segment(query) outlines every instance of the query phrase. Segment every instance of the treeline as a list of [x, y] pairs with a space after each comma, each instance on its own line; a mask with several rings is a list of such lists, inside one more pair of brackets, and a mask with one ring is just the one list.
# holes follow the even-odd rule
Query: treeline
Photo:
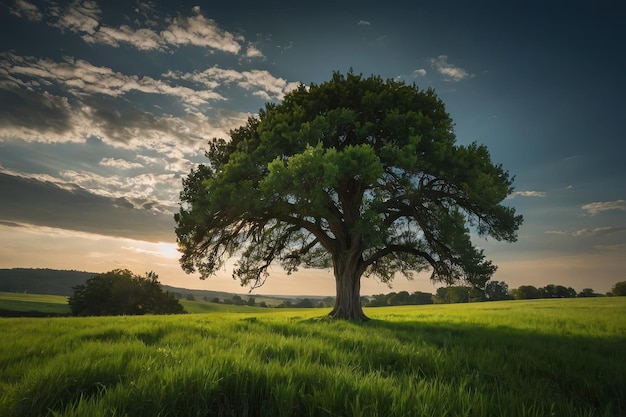
[[[234, 295], [230, 298], [226, 297], [221, 299], [219, 297], [215, 297], [209, 300], [208, 298], [204, 298], [204, 301], [230, 305], [266, 307], [283, 308], [321, 308], [332, 307], [334, 304], [334, 297], [326, 297], [320, 300], [311, 299], [307, 298], [290, 300], [286, 299], [279, 303], [274, 303], [269, 305], [264, 301], [257, 302], [255, 297], [250, 296], [245, 299], [239, 295]], [[195, 298], [187, 296], [187, 300], [195, 301]]]
[[373, 297], [366, 298], [366, 302], [361, 304], [367, 307], [380, 307], [385, 306], [408, 305], [416, 305], [433, 304], [433, 294], [425, 292], [418, 291], [411, 293], [407, 291], [402, 291], [398, 292], [392, 292], [388, 294], [378, 294], [371, 296]]
[[[157, 274], [150, 272], [141, 277], [128, 270], [117, 269], [103, 274], [95, 274], [83, 284], [75, 285], [68, 301], [72, 314], [78, 316], [165, 314], [179, 314], [185, 312], [176, 295], [162, 289]], [[588, 287], [579, 292], [570, 287], [551, 284], [539, 288], [526, 284], [510, 291], [507, 283], [503, 281], [490, 281], [482, 288], [467, 286], [451, 286], [438, 288], [435, 294], [418, 291], [411, 293], [404, 291], [379, 294], [368, 297], [361, 297], [361, 304], [366, 307], [460, 303], [518, 299], [594, 297], [605, 296]], [[283, 299], [281, 304], [267, 305], [265, 301], [258, 302], [251, 295], [245, 299], [239, 295], [222, 298], [216, 297], [210, 300], [215, 303], [280, 308], [321, 308], [332, 307], [335, 302], [334, 297], [311, 299], [307, 298], [291, 300]], [[626, 295], [626, 281], [616, 283], [607, 295]], [[186, 298], [192, 301], [196, 299], [193, 294], [187, 294]], [[210, 301], [205, 296], [204, 301]]]
[[438, 288], [435, 294], [417, 291], [411, 294], [405, 291], [374, 295], [365, 301], [362, 305], [370, 307], [405, 305], [462, 303], [507, 300], [514, 300], [552, 298], [575, 298], [609, 296], [626, 296], [626, 281], [616, 283], [607, 294], [596, 293], [592, 288], [586, 288], [579, 292], [572, 288], [560, 285], [550, 284], [543, 287], [537, 287], [530, 285], [524, 285], [514, 289], [510, 289], [505, 281], [489, 281], [484, 289], [468, 286], [451, 286]]
[[94, 273], [72, 270], [35, 269], [21, 268], [14, 268], [10, 269], [0, 269], [0, 292], [28, 293], [70, 296], [73, 292], [73, 287], [77, 285], [84, 284]]
[[511, 291], [511, 294], [514, 299], [529, 299], [552, 298], [564, 298], [587, 297], [593, 297], [604, 296], [605, 294], [596, 293], [592, 288], [585, 288], [580, 293], [571, 287], [567, 287], [560, 285], [555, 285], [551, 284], [544, 287], [537, 287], [530, 285], [525, 285]]
[[[523, 299], [592, 297], [619, 295], [626, 295], [626, 282], [617, 283], [609, 293], [605, 294], [596, 293], [592, 288], [586, 288], [579, 292], [570, 287], [552, 284], [537, 288], [531, 285], [525, 285], [515, 289], [510, 289], [507, 283], [503, 281], [489, 281], [483, 289], [467, 286], [451, 286], [438, 288], [435, 294], [418, 291], [411, 293], [407, 291], [393, 292], [386, 294], [377, 294], [366, 297], [361, 297], [361, 304], [365, 307], [371, 307], [460, 303]], [[216, 297], [211, 302], [227, 304], [282, 308], [319, 308], [332, 307], [334, 303], [334, 297], [327, 297], [321, 300], [312, 300], [307, 298], [295, 300], [285, 300], [280, 304], [269, 306], [263, 301], [256, 303], [255, 298], [249, 296], [247, 300], [235, 294], [232, 298], [225, 298], [221, 300]]]

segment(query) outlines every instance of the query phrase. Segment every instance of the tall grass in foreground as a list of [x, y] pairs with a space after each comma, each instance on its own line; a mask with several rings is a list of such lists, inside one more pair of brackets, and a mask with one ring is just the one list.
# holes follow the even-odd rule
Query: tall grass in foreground
[[366, 310], [374, 320], [361, 325], [320, 319], [321, 310], [269, 310], [253, 314], [220, 312], [177, 316], [155, 316], [99, 318], [0, 319], [0, 417], [25, 416], [429, 416], [626, 416], [626, 297], [596, 299], [519, 301], [460, 305], [441, 305], [381, 308]]

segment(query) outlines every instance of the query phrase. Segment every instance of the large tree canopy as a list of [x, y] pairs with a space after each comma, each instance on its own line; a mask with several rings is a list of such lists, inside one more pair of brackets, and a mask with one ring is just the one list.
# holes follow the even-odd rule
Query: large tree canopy
[[461, 146], [456, 144], [452, 120], [433, 91], [378, 77], [335, 73], [330, 81], [318, 85], [302, 86], [286, 95], [281, 104], [270, 103], [243, 126], [232, 131], [230, 140], [214, 139], [207, 154], [209, 163], [193, 170], [183, 182], [180, 212], [175, 216], [182, 268], [188, 272], [199, 271], [204, 278], [215, 273], [229, 256], [239, 256], [233, 274], [242, 284], [257, 287], [265, 282], [270, 264], [277, 262], [289, 273], [300, 267], [334, 268], [337, 295], [332, 317], [365, 320], [360, 304], [360, 280], [362, 276], [374, 276], [385, 283], [391, 281], [397, 271], [410, 279], [416, 272], [430, 270], [434, 281], [449, 283], [465, 280], [483, 286], [497, 268], [470, 241], [470, 227], [479, 235], [513, 242], [522, 219], [513, 209], [499, 204], [512, 190], [512, 177], [499, 165], [492, 164], [487, 147], [475, 144]]

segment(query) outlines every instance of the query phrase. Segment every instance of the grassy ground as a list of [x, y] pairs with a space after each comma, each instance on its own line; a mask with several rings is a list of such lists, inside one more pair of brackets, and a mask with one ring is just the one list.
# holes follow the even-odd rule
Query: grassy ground
[[245, 305], [239, 306], [225, 304], [221, 304], [203, 301], [196, 301], [182, 300], [181, 298], [180, 302], [188, 313], [216, 313], [220, 312], [243, 313], [255, 313], [262, 314], [268, 312], [269, 308], [259, 307], [253, 307]]
[[67, 302], [68, 297], [55, 295], [42, 295], [36, 294], [14, 293], [0, 292], [0, 310], [27, 312], [34, 311], [43, 313], [64, 314], [70, 314], [70, 309]]
[[549, 300], [378, 308], [365, 311], [374, 320], [361, 325], [323, 320], [324, 309], [258, 309], [169, 316], [86, 318], [0, 319], [0, 417], [25, 416], [446, 416], [626, 416], [626, 297], [591, 299]]
[[[68, 303], [68, 297], [55, 295], [45, 295], [22, 293], [0, 292], [0, 310], [20, 312], [33, 312], [59, 314], [65, 314], [69, 315], [70, 311]], [[227, 312], [265, 312], [267, 308], [252, 308], [248, 306], [239, 306], [220, 304], [204, 301], [193, 301], [181, 299], [180, 302], [188, 313]]]

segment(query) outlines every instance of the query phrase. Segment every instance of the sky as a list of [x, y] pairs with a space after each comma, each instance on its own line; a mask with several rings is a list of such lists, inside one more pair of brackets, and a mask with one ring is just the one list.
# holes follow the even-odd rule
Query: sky
[[[502, 204], [514, 207], [525, 219], [515, 244], [475, 238], [475, 242], [499, 268], [492, 278], [510, 286], [554, 284], [604, 293], [626, 276], [626, 137], [624, 133], [626, 85], [626, 16], [618, 1], [415, 1], [217, 2], [179, 1], [70, 1], [0, 0], [0, 268], [52, 268], [103, 272], [125, 267], [139, 274], [154, 270], [162, 283], [181, 287], [247, 293], [230, 275], [231, 262], [216, 276], [203, 281], [179, 268], [173, 213], [177, 212], [182, 179], [205, 158], [208, 141], [242, 125], [267, 102], [278, 102], [297, 85], [329, 81], [334, 71], [376, 75], [435, 90], [454, 121], [458, 144], [481, 143], [489, 148], [493, 160], [515, 176], [515, 191]], [[334, 295], [332, 270], [302, 270], [289, 277], [277, 267], [256, 294]], [[436, 291], [426, 272], [409, 281], [397, 276], [391, 288], [368, 277], [362, 280], [362, 295], [403, 291]]]

